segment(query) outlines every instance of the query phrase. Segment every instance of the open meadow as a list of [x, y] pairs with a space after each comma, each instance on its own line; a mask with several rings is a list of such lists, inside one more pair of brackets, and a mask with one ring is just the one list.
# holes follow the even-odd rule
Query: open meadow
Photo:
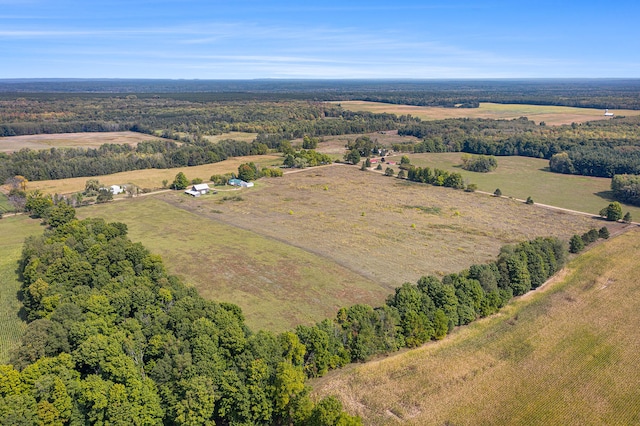
[[423, 275], [431, 274], [442, 275], [460, 270], [473, 264], [493, 260], [503, 245], [541, 236], [554, 235], [568, 240], [573, 233], [582, 233], [593, 227], [601, 227], [603, 222], [592, 218], [548, 210], [507, 199], [414, 183], [369, 172], [363, 172], [352, 166], [335, 165], [326, 167], [306, 169], [280, 178], [262, 179], [255, 188], [238, 192], [238, 200], [228, 193], [192, 198], [177, 192], [168, 192], [157, 196], [165, 201], [195, 214], [204, 222], [211, 220], [231, 225], [304, 250], [337, 263], [361, 276], [385, 286], [388, 292], [405, 282], [414, 282]]
[[[515, 201], [404, 181], [342, 164], [294, 171], [281, 178], [260, 179], [254, 188], [238, 190], [228, 187], [217, 187], [218, 192], [193, 199], [180, 191], [169, 191], [148, 197], [121, 198], [111, 203], [84, 207], [78, 210], [79, 217], [98, 216], [110, 221], [121, 221], [128, 224], [132, 240], [141, 242], [153, 252], [162, 255], [170, 272], [178, 275], [207, 298], [235, 303], [242, 307], [251, 328], [280, 331], [333, 316], [338, 308], [356, 303], [381, 304], [396, 286], [428, 274], [443, 275], [494, 259], [501, 246], [539, 236], [555, 235], [567, 240], [572, 234], [603, 226], [604, 222], [588, 217], [553, 211]], [[264, 164], [281, 161], [279, 157], [258, 156], [232, 159], [211, 165], [169, 170], [143, 170], [98, 178], [105, 184], [132, 181], [143, 187], [164, 177], [171, 180], [179, 170], [191, 178], [237, 170], [237, 164], [251, 160]], [[30, 183], [30, 188], [60, 193], [83, 190], [86, 178]], [[39, 227], [21, 225], [32, 223], [24, 220], [1, 221], [8, 231], [10, 223], [19, 228], [15, 235], [27, 235], [41, 232]], [[47, 183], [59, 185], [58, 189], [48, 189]], [[615, 233], [622, 225], [609, 225]], [[18, 285], [14, 275], [13, 288]]]
[[408, 424], [419, 425], [551, 425], [639, 424], [640, 420], [640, 370], [637, 365], [637, 355], [640, 350], [640, 335], [636, 327], [640, 319], [640, 289], [637, 284], [640, 268], [636, 255], [640, 249], [640, 230], [634, 230], [602, 243], [573, 260], [563, 272], [543, 288], [513, 301], [497, 314], [456, 330], [443, 341], [429, 343], [420, 348], [334, 372], [312, 383], [317, 393], [338, 395], [350, 413], [362, 415], [366, 425]]
[[204, 138], [209, 141], [214, 143], [218, 142], [222, 140], [230, 139], [238, 141], [253, 142], [259, 133], [241, 132], [227, 132], [229, 133], [224, 133], [217, 135], [205, 135]]
[[152, 169], [138, 170], [93, 177], [81, 177], [57, 180], [37, 181], [28, 183], [28, 190], [38, 189], [45, 193], [52, 194], [66, 194], [83, 191], [87, 180], [92, 179], [99, 179], [102, 184], [106, 186], [116, 184], [120, 185], [130, 183], [134, 184], [141, 188], [153, 190], [161, 189], [163, 180], [167, 180], [170, 185], [177, 173], [183, 172], [189, 180], [200, 178], [207, 182], [212, 174], [237, 173], [239, 165], [246, 162], [253, 162], [259, 167], [277, 166], [282, 164], [282, 156], [262, 155], [260, 156], [234, 157], [220, 162], [190, 167], [183, 167], [168, 169]]
[[0, 214], [2, 214], [6, 212], [13, 211], [13, 207], [9, 201], [8, 197], [4, 193], [0, 192]]
[[14, 152], [25, 148], [36, 150], [54, 148], [97, 148], [104, 144], [127, 144], [135, 147], [138, 143], [143, 141], [162, 140], [161, 138], [146, 134], [127, 131], [121, 132], [94, 132], [72, 133], [46, 134], [26, 135], [20, 136], [0, 137], [0, 152]]
[[22, 251], [23, 242], [25, 238], [42, 232], [43, 228], [40, 224], [40, 220], [34, 220], [24, 215], [3, 217], [0, 221], [0, 363], [8, 362], [9, 351], [15, 347], [19, 342], [26, 325], [18, 316], [21, 305], [17, 298], [17, 293], [20, 288], [20, 283], [16, 272]]
[[[542, 105], [481, 103], [478, 108], [458, 108], [428, 107], [408, 105], [390, 104], [378, 102], [358, 101], [337, 101], [332, 103], [340, 104], [343, 108], [353, 111], [363, 111], [375, 113], [390, 113], [398, 115], [410, 115], [425, 120], [437, 120], [451, 118], [479, 118], [511, 120], [524, 116], [537, 123], [544, 122], [548, 125], [558, 125], [585, 122], [595, 120], [610, 119], [604, 116], [604, 110], [600, 109]], [[640, 110], [612, 110], [609, 111], [618, 116], [633, 116], [640, 115]]]
[[[530, 196], [535, 202], [590, 213], [596, 215], [613, 200], [610, 193], [611, 179], [554, 173], [548, 170], [549, 160], [517, 156], [497, 157], [498, 167], [494, 172], [484, 173], [466, 171], [461, 168], [463, 153], [428, 153], [426, 154], [408, 154], [412, 164], [421, 167], [436, 168], [460, 173], [467, 182], [477, 184], [479, 190], [492, 193], [499, 187], [503, 195], [520, 199], [525, 199]], [[636, 220], [640, 219], [640, 208], [628, 205], [623, 205], [623, 211], [629, 211]], [[392, 157], [395, 161], [400, 157]]]
[[[155, 197], [136, 197], [138, 198], [78, 209], [80, 217], [102, 217], [109, 221], [118, 221], [127, 223], [131, 240], [141, 242], [154, 253], [161, 255], [170, 273], [180, 276], [186, 284], [194, 286], [202, 296], [208, 299], [238, 304], [243, 310], [249, 326], [254, 330], [265, 329], [279, 332], [291, 329], [300, 324], [311, 324], [334, 315], [340, 307], [357, 303], [372, 303], [384, 300], [389, 290], [376, 282], [359, 275], [333, 261], [279, 241], [213, 220], [206, 215], [214, 214], [219, 205], [215, 201], [205, 208], [190, 212]], [[171, 193], [177, 197], [176, 204], [188, 203], [192, 200], [180, 192]], [[245, 196], [245, 191], [224, 192], [226, 197]]]

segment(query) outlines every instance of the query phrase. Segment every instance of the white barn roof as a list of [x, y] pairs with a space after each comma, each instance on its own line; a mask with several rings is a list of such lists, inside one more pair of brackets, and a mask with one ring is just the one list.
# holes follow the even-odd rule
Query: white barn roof
[[193, 185], [192, 190], [196, 191], [209, 190], [210, 188], [208, 184], [204, 183], [200, 184], [197, 184]]

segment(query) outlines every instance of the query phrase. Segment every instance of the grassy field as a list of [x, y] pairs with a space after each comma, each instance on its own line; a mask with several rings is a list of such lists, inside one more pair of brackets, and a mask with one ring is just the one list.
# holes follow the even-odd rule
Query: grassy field
[[[102, 217], [127, 223], [132, 241], [140, 241], [153, 252], [162, 255], [170, 273], [180, 276], [187, 284], [195, 286], [203, 297], [213, 300], [231, 302], [241, 306], [251, 328], [278, 331], [294, 328], [298, 324], [308, 324], [333, 316], [341, 306], [359, 303], [372, 303], [384, 299], [388, 292], [386, 288], [341, 266], [330, 260], [284, 243], [224, 224], [205, 217], [219, 207], [215, 201], [200, 211], [191, 213], [154, 197], [146, 197], [83, 208], [78, 211], [80, 216]], [[177, 194], [178, 202], [188, 203], [190, 199]], [[239, 191], [228, 194], [245, 196], [244, 191]]]
[[0, 137], [0, 152], [12, 152], [26, 148], [34, 150], [47, 149], [54, 147], [58, 148], [67, 147], [76, 148], [80, 147], [89, 148], [96, 148], [106, 143], [113, 144], [128, 144], [134, 146], [143, 141], [156, 140], [161, 140], [160, 138], [146, 134], [124, 131], [126, 132], [99, 132], [77, 133], [47, 134], [30, 135], [6, 137]]
[[28, 236], [41, 233], [43, 229], [39, 220], [34, 220], [23, 215], [6, 217], [0, 220], [0, 343], [0, 363], [8, 362], [9, 351], [17, 345], [25, 327], [25, 323], [17, 315], [21, 305], [17, 298], [17, 293], [20, 287], [16, 273], [17, 263], [21, 255], [24, 239]]
[[452, 424], [459, 425], [571, 425], [638, 424], [640, 420], [640, 370], [637, 363], [640, 340], [637, 324], [640, 320], [640, 288], [637, 284], [640, 268], [637, 258], [640, 250], [640, 231], [636, 229], [597, 246], [572, 261], [564, 274], [542, 289], [514, 301], [496, 315], [456, 330], [445, 340], [365, 364], [334, 372], [313, 384], [318, 394], [337, 394], [350, 412], [362, 415], [367, 425], [401, 424], [432, 425]]
[[13, 206], [9, 203], [8, 197], [4, 193], [0, 192], [0, 213], [4, 213], [13, 210]]
[[555, 235], [567, 239], [576, 232], [582, 233], [592, 227], [601, 227], [604, 222], [586, 217], [560, 213], [510, 200], [404, 181], [370, 172], [360, 172], [357, 167], [335, 165], [286, 175], [282, 178], [261, 180], [256, 188], [241, 193], [241, 201], [219, 203], [226, 193], [193, 199], [176, 192], [162, 194], [162, 199], [199, 216], [203, 222], [209, 220], [221, 222], [277, 240], [331, 260], [362, 276], [385, 286], [389, 291], [407, 281], [414, 282], [423, 275], [456, 272], [472, 264], [492, 260], [502, 245], [543, 235]]
[[[434, 154], [413, 154], [409, 155], [412, 164], [423, 167], [437, 168], [461, 173], [468, 182], [477, 184], [479, 190], [493, 193], [497, 187], [502, 191], [503, 195], [525, 200], [530, 195], [535, 202], [596, 214], [612, 200], [610, 192], [611, 179], [552, 173], [548, 169], [548, 160], [523, 157], [497, 157], [498, 167], [494, 172], [486, 173], [469, 172], [460, 168], [462, 153], [438, 153]], [[632, 206], [624, 206], [623, 211], [629, 211], [636, 220], [640, 220], [640, 208]]]
[[84, 190], [86, 181], [93, 178], [98, 178], [103, 185], [122, 184], [131, 183], [135, 184], [141, 188], [158, 189], [162, 188], [162, 181], [166, 180], [171, 184], [177, 173], [182, 172], [191, 180], [198, 177], [207, 181], [211, 175], [237, 171], [239, 165], [246, 162], [253, 162], [260, 167], [265, 167], [282, 164], [282, 158], [278, 156], [265, 155], [261, 156], [235, 157], [221, 162], [198, 166], [167, 169], [149, 169], [125, 172], [95, 177], [82, 177], [58, 180], [36, 181], [28, 183], [28, 190], [38, 189], [48, 194], [67, 194]]
[[238, 141], [252, 142], [257, 137], [258, 133], [238, 132], [228, 132], [230, 133], [225, 133], [218, 135], [210, 136], [212, 135], [205, 136], [206, 139], [210, 141], [215, 143], [221, 140], [232, 139]]
[[[335, 101], [345, 109], [355, 111], [364, 111], [376, 113], [391, 113], [399, 115], [410, 115], [426, 120], [435, 120], [451, 118], [478, 118], [501, 119], [512, 119], [525, 116], [537, 123], [544, 121], [548, 125], [557, 125], [583, 122], [609, 118], [604, 116], [604, 110], [598, 109], [555, 106], [547, 106], [520, 104], [508, 104], [480, 103], [479, 108], [458, 108], [426, 107], [407, 105], [400, 105], [362, 101]], [[640, 115], [640, 111], [634, 110], [609, 110], [618, 116], [631, 116]]]

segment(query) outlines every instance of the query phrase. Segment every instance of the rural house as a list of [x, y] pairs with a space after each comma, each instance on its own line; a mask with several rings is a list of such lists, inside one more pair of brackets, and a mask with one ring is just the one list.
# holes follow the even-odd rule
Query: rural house
[[117, 195], [124, 192], [125, 188], [119, 185], [111, 185], [109, 189], [110, 191], [113, 195]]

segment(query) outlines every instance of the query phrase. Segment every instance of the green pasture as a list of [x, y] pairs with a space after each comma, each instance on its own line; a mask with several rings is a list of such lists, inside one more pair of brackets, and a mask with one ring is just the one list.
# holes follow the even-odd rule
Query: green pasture
[[16, 272], [22, 251], [23, 242], [26, 237], [39, 234], [43, 229], [39, 220], [35, 220], [23, 215], [5, 217], [0, 220], [0, 363], [8, 362], [9, 353], [18, 343], [26, 325], [18, 316], [21, 305], [17, 298], [17, 293], [20, 288], [20, 283]]
[[9, 203], [8, 197], [3, 193], [0, 192], [0, 214], [2, 214], [13, 210], [13, 206]]
[[[535, 202], [590, 213], [597, 215], [600, 210], [612, 201], [610, 190], [611, 179], [553, 173], [548, 170], [548, 160], [524, 157], [511, 156], [507, 157], [497, 157], [498, 166], [495, 171], [488, 173], [469, 172], [460, 167], [462, 153], [430, 153], [426, 154], [410, 154], [411, 164], [422, 167], [437, 168], [461, 173], [466, 182], [477, 184], [479, 190], [493, 193], [498, 187], [503, 195], [520, 199], [525, 199], [530, 196]], [[623, 211], [630, 211], [635, 220], [640, 220], [640, 208], [624, 205]]]

